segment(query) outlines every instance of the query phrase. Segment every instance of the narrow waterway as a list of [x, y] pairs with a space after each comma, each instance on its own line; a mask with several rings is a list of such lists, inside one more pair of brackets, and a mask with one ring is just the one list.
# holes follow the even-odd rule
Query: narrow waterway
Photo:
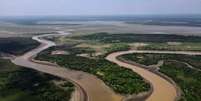
[[63, 78], [70, 81], [75, 84], [79, 91], [80, 92], [78, 98], [75, 99], [78, 101], [121, 101], [123, 97], [113, 92], [109, 87], [104, 84], [104, 82], [99, 79], [95, 76], [84, 72], [71, 70], [57, 66], [55, 66], [50, 63], [51, 64], [40, 62], [34, 62], [33, 58], [39, 53], [44, 50], [48, 48], [56, 45], [54, 42], [43, 39], [42, 38], [42, 37], [51, 36], [61, 36], [70, 34], [71, 33], [67, 33], [60, 31], [59, 30], [58, 34], [48, 34], [44, 35], [34, 36], [33, 39], [41, 43], [41, 45], [35, 49], [32, 50], [28, 52], [21, 56], [16, 57], [12, 62], [17, 65], [36, 70], [42, 72], [46, 73]]
[[[70, 34], [71, 33], [66, 33], [62, 31], [58, 31], [58, 33], [56, 34], [48, 34], [44, 35], [34, 36], [33, 39], [41, 43], [42, 44], [38, 47], [28, 52], [21, 56], [19, 56], [12, 60], [14, 64], [46, 73], [63, 78], [72, 82], [77, 88], [79, 92], [75, 95], [77, 96], [76, 101], [122, 101], [123, 97], [123, 96], [117, 94], [104, 84], [104, 82], [99, 79], [95, 76], [84, 72], [71, 70], [57, 66], [53, 65], [50, 63], [45, 63], [38, 61], [36, 62], [33, 58], [39, 53], [44, 50], [48, 48], [56, 45], [54, 42], [43, 39], [42, 37], [51, 36], [62, 36]], [[149, 71], [138, 66], [132, 65], [121, 61], [117, 59], [117, 57], [125, 54], [136, 53], [155, 53], [176, 54], [180, 54], [197, 55], [201, 55], [201, 53], [200, 52], [196, 52], [174, 51], [143, 51], [131, 50], [133, 51], [114, 52], [116, 53], [109, 54], [106, 58], [106, 59], [119, 65], [123, 67], [131, 69], [138, 74], [148, 81], [149, 81], [153, 88], [153, 92], [152, 93], [146, 100], [147, 101], [174, 101], [177, 96], [177, 91], [174, 85], [169, 82], [163, 78]]]
[[111, 54], [106, 57], [106, 59], [119, 65], [123, 67], [131, 69], [138, 74], [148, 81], [149, 81], [153, 88], [153, 92], [152, 93], [146, 100], [147, 101], [175, 101], [175, 100], [177, 97], [177, 90], [174, 85], [169, 82], [161, 77], [147, 70], [142, 68], [143, 67], [135, 66], [136, 65], [126, 63], [119, 60], [116, 58], [119, 56], [126, 54], [134, 53], [134, 51], [123, 51], [121, 52], [116, 52]]

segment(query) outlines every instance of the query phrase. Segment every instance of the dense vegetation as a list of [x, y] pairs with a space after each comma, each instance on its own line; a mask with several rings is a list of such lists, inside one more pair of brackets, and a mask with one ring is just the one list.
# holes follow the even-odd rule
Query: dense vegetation
[[201, 69], [201, 56], [189, 55], [181, 55], [165, 54], [149, 54], [133, 53], [135, 54], [130, 55], [132, 54], [123, 55], [122, 57], [126, 59], [134, 61], [141, 64], [150, 65], [157, 64], [158, 61], [163, 60], [175, 60], [183, 62], [185, 62], [196, 68]]
[[15, 37], [12, 37], [8, 38], [0, 38], [0, 52], [12, 54], [19, 55], [23, 54], [25, 52], [38, 46], [39, 44], [38, 42], [31, 39], [32, 38], [27, 38], [19, 37], [21, 38]]
[[123, 34], [117, 34], [101, 33], [95, 33], [97, 34], [92, 34], [80, 36], [71, 37], [75, 39], [90, 40], [106, 43], [123, 43], [121, 42], [125, 43], [140, 42], [159, 42], [157, 43], [166, 42], [201, 42], [201, 37], [191, 36], [174, 35], [162, 34], [128, 34], [130, 33], [126, 34], [127, 33]]
[[122, 51], [129, 50], [130, 46], [124, 43], [115, 43], [113, 44], [109, 47], [104, 49], [108, 52], [106, 53], [109, 53], [117, 51]]
[[83, 48], [79, 47], [78, 49], [78, 47], [74, 47], [71, 45], [60, 45], [62, 46], [52, 47], [47, 50], [49, 51], [44, 51], [41, 53], [39, 54], [50, 54], [51, 51], [58, 50], [63, 50], [67, 52], [69, 52], [67, 53], [73, 55], [85, 53], [87, 54], [91, 54], [95, 52], [93, 49], [89, 48]]
[[70, 99], [72, 91], [74, 90], [74, 88], [72, 84], [68, 82], [65, 83], [65, 85], [61, 85], [61, 87], [60, 87], [54, 83], [53, 84], [53, 80], [59, 80], [61, 79], [52, 76], [40, 73], [37, 72], [32, 70], [19, 67], [11, 63], [7, 60], [4, 60], [0, 59], [0, 101], [67, 101]]
[[130, 94], [137, 93], [145, 91], [148, 91], [150, 87], [149, 86], [140, 76], [132, 72], [131, 70], [123, 68], [106, 60], [102, 57], [100, 57], [96, 59], [91, 59], [84, 57], [76, 56], [75, 54], [63, 55], [50, 55], [51, 50], [47, 50], [41, 53], [40, 53], [37, 59], [42, 60], [48, 61], [55, 62], [60, 65], [70, 69], [79, 70], [90, 73], [95, 75], [101, 79], [109, 86], [115, 91], [122, 94]]
[[165, 61], [163, 66], [159, 67], [161, 68], [160, 71], [173, 79], [179, 85], [182, 90], [184, 94], [181, 100], [182, 101], [201, 101], [201, 72], [191, 69], [186, 65], [180, 62], [170, 61]]
[[179, 51], [201, 51], [201, 43], [199, 42], [182, 42], [184, 43], [179, 43], [177, 44], [176, 42], [176, 45], [171, 45], [167, 43], [148, 43], [148, 45], [142, 46], [137, 48], [140, 50], [164, 50]]
[[[153, 54], [144, 54], [139, 53], [135, 53], [131, 54], [128, 54], [120, 56], [127, 60], [131, 60], [141, 64], [148, 65], [146, 66], [150, 65], [157, 64], [157, 62], [163, 59], [163, 56], [155, 54], [151, 55]], [[166, 58], [165, 56], [164, 58]]]
[[[160, 60], [164, 60], [164, 64], [161, 66], [159, 71], [165, 74], [173, 79], [179, 86], [183, 92], [182, 98], [181, 101], [200, 101], [201, 99], [201, 71], [194, 69], [188, 67], [190, 66], [184, 63], [187, 63], [193, 66], [196, 68], [200, 69], [201, 65], [200, 66], [201, 60], [201, 56], [184, 55], [180, 55], [162, 54], [127, 54], [129, 55], [124, 55], [123, 58], [137, 62], [141, 64], [142, 64], [148, 65], [155, 64]], [[176, 60], [177, 61], [172, 61], [172, 60]]]

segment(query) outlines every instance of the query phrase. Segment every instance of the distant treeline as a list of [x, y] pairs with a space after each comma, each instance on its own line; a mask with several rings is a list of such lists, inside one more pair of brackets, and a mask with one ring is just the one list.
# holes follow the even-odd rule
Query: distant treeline
[[12, 54], [17, 55], [23, 54], [23, 53], [28, 51], [29, 50], [34, 48], [38, 46], [40, 43], [38, 43], [38, 42], [31, 39], [31, 38], [15, 37], [10, 37], [8, 38], [0, 38], [0, 52]]
[[123, 43], [121, 42], [125, 43], [138, 42], [201, 42], [201, 37], [195, 36], [186, 36], [178, 35], [162, 34], [138, 34], [128, 33], [122, 34], [124, 33], [120, 34], [112, 34], [104, 32], [100, 33], [97, 33], [88, 35], [80, 36], [76, 36], [72, 38], [87, 40], [91, 40], [105, 43]]

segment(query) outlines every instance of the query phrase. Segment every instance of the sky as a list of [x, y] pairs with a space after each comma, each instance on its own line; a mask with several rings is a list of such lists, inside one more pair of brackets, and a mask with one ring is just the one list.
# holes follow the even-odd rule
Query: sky
[[66, 15], [143, 15], [174, 14], [201, 14], [201, 0], [0, 0], [0, 16], [47, 16], [52, 15], [56, 16], [61, 15], [61, 16]]

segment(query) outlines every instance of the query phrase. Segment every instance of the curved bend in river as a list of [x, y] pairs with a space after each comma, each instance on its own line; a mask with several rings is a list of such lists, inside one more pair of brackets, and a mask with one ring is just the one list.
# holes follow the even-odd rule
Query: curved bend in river
[[[42, 44], [38, 47], [28, 52], [21, 56], [15, 58], [12, 62], [17, 65], [37, 70], [38, 71], [46, 73], [63, 78], [67, 80], [69, 80], [76, 85], [76, 86], [79, 90], [79, 94], [77, 96], [77, 100], [75, 101], [122, 101], [123, 97], [114, 93], [110, 88], [105, 85], [103, 81], [100, 80], [96, 77], [90, 74], [79, 71], [75, 71], [66, 69], [64, 68], [60, 68], [59, 66], [55, 66], [32, 61], [33, 58], [39, 53], [44, 50], [48, 48], [56, 45], [54, 42], [43, 39], [42, 38], [42, 37], [51, 36], [61, 36], [70, 34], [71, 33], [66, 33], [62, 31], [58, 31], [59, 34], [48, 34], [44, 35], [34, 36], [33, 39], [41, 43]], [[159, 76], [147, 70], [140, 67], [129, 64], [118, 60], [117, 57], [121, 55], [133, 53], [138, 52], [140, 53], [142, 51], [125, 51], [121, 52], [116, 52], [111, 54], [106, 57], [106, 59], [112, 62], [116, 63], [121, 66], [131, 69], [135, 72], [142, 76], [142, 77], [150, 82], [153, 88], [153, 92], [152, 93], [146, 100], [147, 101], [174, 101], [177, 96], [177, 94], [175, 86], [166, 80]], [[172, 52], [167, 51], [163, 53], [170, 53]], [[188, 53], [182, 52], [184, 54], [188, 54]], [[147, 51], [148, 54], [151, 51]], [[189, 53], [190, 54], [195, 54], [193, 53]], [[161, 52], [160, 50], [159, 53]]]
[[38, 71], [46, 73], [63, 78], [67, 80], [69, 80], [76, 85], [77, 88], [79, 88], [79, 93], [77, 96], [76, 101], [121, 101], [123, 97], [114, 93], [110, 88], [105, 85], [103, 81], [100, 80], [96, 77], [90, 74], [79, 71], [76, 71], [70, 70], [56, 66], [46, 64], [38, 63], [31, 61], [33, 58], [35, 56], [42, 51], [48, 48], [56, 45], [54, 42], [43, 39], [42, 38], [42, 37], [51, 36], [61, 36], [70, 34], [71, 33], [66, 33], [62, 31], [58, 31], [59, 34], [48, 34], [44, 35], [34, 36], [33, 39], [41, 43], [41, 45], [35, 49], [32, 50], [28, 52], [21, 56], [15, 58], [12, 62], [17, 65], [29, 68], [34, 69]]
[[152, 94], [145, 100], [148, 101], [174, 101], [177, 97], [177, 91], [174, 85], [170, 83], [166, 80], [159, 76], [149, 71], [138, 66], [136, 66], [126, 63], [123, 62], [118, 60], [117, 57], [125, 54], [138, 53], [153, 53], [170, 54], [176, 54], [193, 55], [201, 55], [201, 52], [182, 51], [159, 51], [141, 50], [129, 50], [131, 51], [126, 51], [116, 52], [111, 54], [106, 57], [107, 59], [108, 60], [117, 64], [123, 67], [125, 67], [131, 69], [135, 72], [142, 76], [143, 78], [147, 80], [152, 84], [153, 90]]

